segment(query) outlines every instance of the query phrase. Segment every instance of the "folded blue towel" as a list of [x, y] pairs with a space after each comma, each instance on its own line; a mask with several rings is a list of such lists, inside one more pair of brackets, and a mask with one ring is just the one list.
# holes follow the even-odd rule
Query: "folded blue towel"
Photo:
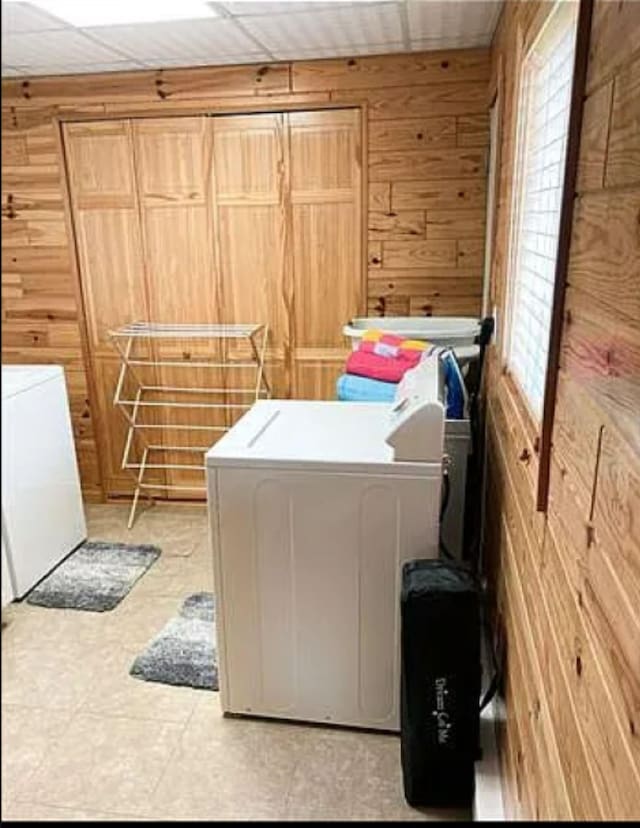
[[391, 383], [350, 374], [343, 374], [338, 378], [336, 386], [338, 400], [345, 401], [388, 402], [394, 401], [397, 384]]

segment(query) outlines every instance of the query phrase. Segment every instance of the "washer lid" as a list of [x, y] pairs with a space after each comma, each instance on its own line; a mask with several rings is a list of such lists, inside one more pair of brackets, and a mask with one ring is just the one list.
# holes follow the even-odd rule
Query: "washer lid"
[[379, 403], [358, 403], [281, 400], [265, 400], [257, 402], [207, 453], [206, 460], [208, 467], [225, 466], [278, 466], [284, 468], [300, 468], [347, 472], [366, 472], [421, 475], [440, 474], [441, 463], [399, 462], [393, 460], [393, 450], [385, 441], [389, 428], [391, 405]]
[[6, 399], [63, 374], [63, 367], [55, 365], [43, 365], [24, 364], [20, 365], [2, 365], [1, 385], [2, 389], [2, 398]]

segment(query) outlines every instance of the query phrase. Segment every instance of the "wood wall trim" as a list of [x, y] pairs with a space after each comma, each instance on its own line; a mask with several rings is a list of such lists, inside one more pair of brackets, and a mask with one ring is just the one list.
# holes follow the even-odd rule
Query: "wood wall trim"
[[593, 0], [580, 0], [576, 33], [574, 70], [568, 128], [563, 193], [560, 215], [556, 264], [554, 282], [552, 311], [549, 338], [548, 357], [539, 448], [539, 467], [536, 504], [538, 511], [543, 512], [547, 509], [550, 479], [551, 448], [564, 317], [566, 285], [571, 241], [579, 155], [593, 10]]

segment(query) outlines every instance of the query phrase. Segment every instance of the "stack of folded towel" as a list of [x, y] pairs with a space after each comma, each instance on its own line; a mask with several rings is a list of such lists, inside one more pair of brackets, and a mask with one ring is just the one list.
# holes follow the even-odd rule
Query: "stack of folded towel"
[[346, 366], [346, 373], [337, 379], [337, 400], [348, 401], [393, 402], [397, 385], [407, 371], [416, 366], [424, 357], [438, 353], [443, 361], [447, 394], [447, 418], [458, 419], [464, 417], [465, 395], [464, 382], [455, 356], [450, 349], [435, 346], [425, 341], [411, 340], [377, 330], [369, 330], [364, 332], [358, 348], [350, 354]]

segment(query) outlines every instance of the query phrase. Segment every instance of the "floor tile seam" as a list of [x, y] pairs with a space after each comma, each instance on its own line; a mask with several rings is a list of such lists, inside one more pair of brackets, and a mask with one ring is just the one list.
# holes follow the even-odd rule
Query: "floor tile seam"
[[6, 805], [18, 804], [19, 805], [45, 806], [54, 810], [67, 811], [84, 812], [91, 815], [101, 815], [120, 818], [129, 817], [137, 819], [143, 815], [139, 813], [124, 813], [82, 806], [76, 806], [55, 804], [48, 802], [19, 798], [13, 796], [6, 801]]

